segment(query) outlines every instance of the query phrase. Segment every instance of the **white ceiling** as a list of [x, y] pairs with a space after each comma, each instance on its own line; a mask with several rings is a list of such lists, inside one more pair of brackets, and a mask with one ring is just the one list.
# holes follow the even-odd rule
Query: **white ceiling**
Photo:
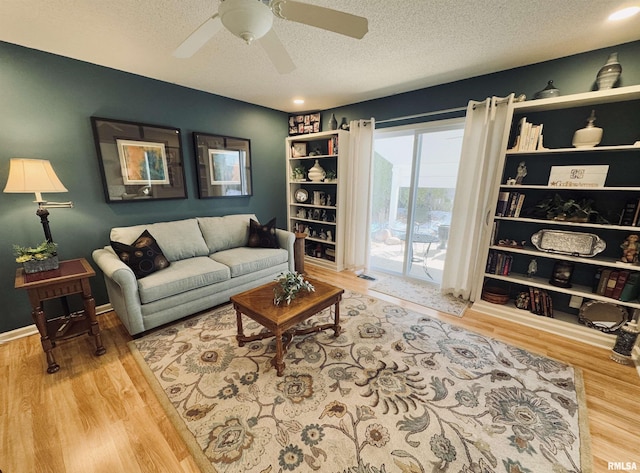
[[[259, 44], [248, 45], [224, 29], [190, 59], [177, 59], [170, 54], [193, 30], [218, 10], [219, 0], [0, 0], [0, 40], [284, 111], [327, 109], [619, 44], [640, 39], [640, 15], [616, 24], [606, 22], [606, 17], [618, 7], [629, 5], [628, 0], [300, 0], [366, 17], [369, 21], [369, 32], [361, 41], [274, 17], [274, 28], [298, 68], [288, 75], [278, 75]], [[305, 97], [306, 103], [301, 106], [292, 104], [293, 97]]]

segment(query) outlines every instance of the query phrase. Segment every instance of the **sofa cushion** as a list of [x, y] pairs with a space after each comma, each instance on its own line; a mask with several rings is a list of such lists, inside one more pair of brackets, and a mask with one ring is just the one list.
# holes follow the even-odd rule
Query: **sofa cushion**
[[208, 254], [232, 248], [246, 246], [249, 234], [249, 221], [257, 218], [252, 214], [239, 214], [220, 217], [203, 217], [197, 219], [199, 227], [209, 251]]
[[111, 241], [111, 245], [114, 250], [120, 259], [132, 269], [137, 279], [143, 278], [159, 270], [166, 268], [170, 265], [156, 241], [149, 232], [146, 230], [130, 245], [115, 241]]
[[288, 251], [283, 249], [263, 248], [250, 248], [246, 247], [235, 248], [218, 252], [211, 255], [210, 258], [229, 267], [232, 278], [244, 275], [253, 272], [269, 268], [288, 261]]
[[276, 218], [274, 218], [266, 224], [262, 225], [253, 219], [250, 220], [249, 234], [247, 246], [254, 248], [279, 248], [278, 241], [276, 235]]
[[230, 276], [229, 268], [207, 257], [198, 257], [185, 260], [176, 261], [164, 271], [158, 272], [138, 281], [140, 299], [143, 304], [155, 301], [164, 298], [223, 281], [228, 280]]
[[183, 220], [157, 223], [145, 225], [139, 225], [128, 227], [120, 227], [112, 228], [110, 235], [110, 240], [130, 244], [146, 229], [153, 235], [165, 256], [171, 262], [198, 256], [207, 256], [209, 251], [201, 232], [196, 218]]

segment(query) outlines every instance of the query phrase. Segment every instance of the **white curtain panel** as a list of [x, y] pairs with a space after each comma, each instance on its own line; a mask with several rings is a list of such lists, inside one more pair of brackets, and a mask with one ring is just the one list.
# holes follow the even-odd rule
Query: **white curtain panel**
[[371, 204], [373, 161], [373, 138], [375, 126], [375, 121], [372, 117], [370, 120], [354, 120], [350, 122], [349, 149], [345, 190], [345, 232], [344, 261], [345, 269], [356, 271], [368, 269], [369, 260], [369, 240]]
[[441, 292], [468, 300], [473, 300], [479, 277], [478, 268], [486, 242], [489, 214], [497, 195], [495, 184], [497, 174], [500, 170], [501, 157], [509, 131], [506, 127], [506, 123], [511, 120], [513, 112], [513, 94], [506, 98], [491, 97], [482, 102], [470, 101], [467, 108], [464, 134], [451, 223], [441, 287]]

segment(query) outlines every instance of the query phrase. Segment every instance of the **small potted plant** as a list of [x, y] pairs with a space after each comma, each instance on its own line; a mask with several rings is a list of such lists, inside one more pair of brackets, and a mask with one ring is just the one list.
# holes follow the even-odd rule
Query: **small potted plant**
[[274, 304], [279, 305], [285, 300], [288, 306], [296, 297], [300, 291], [304, 290], [308, 292], [314, 292], [315, 288], [310, 282], [305, 280], [302, 274], [288, 271], [286, 272], [280, 273], [276, 279], [277, 284], [274, 288]]
[[299, 182], [302, 181], [306, 181], [306, 169], [302, 166], [298, 166], [292, 169], [292, 177], [293, 181]]
[[327, 182], [333, 182], [337, 179], [337, 175], [336, 171], [330, 169], [325, 172], [325, 177], [324, 181]]
[[45, 241], [36, 247], [26, 247], [18, 245], [13, 245], [14, 253], [16, 257], [16, 262], [23, 265], [25, 273], [34, 273], [42, 271], [47, 271], [59, 268], [59, 263], [57, 253], [57, 243]]

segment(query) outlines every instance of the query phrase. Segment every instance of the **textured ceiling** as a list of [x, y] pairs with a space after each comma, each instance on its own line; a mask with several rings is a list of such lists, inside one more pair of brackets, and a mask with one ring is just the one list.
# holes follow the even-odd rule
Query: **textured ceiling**
[[[610, 46], [640, 39], [640, 16], [613, 24], [605, 22], [608, 14], [629, 2], [625, 0], [300, 0], [366, 17], [369, 21], [369, 32], [361, 41], [274, 17], [274, 28], [297, 66], [296, 70], [286, 75], [278, 74], [258, 44], [247, 45], [224, 29], [190, 59], [177, 59], [170, 54], [200, 24], [217, 11], [219, 2], [212, 0], [0, 0], [0, 40], [284, 111], [326, 109]], [[300, 96], [307, 100], [303, 106], [293, 105], [292, 98]]]

